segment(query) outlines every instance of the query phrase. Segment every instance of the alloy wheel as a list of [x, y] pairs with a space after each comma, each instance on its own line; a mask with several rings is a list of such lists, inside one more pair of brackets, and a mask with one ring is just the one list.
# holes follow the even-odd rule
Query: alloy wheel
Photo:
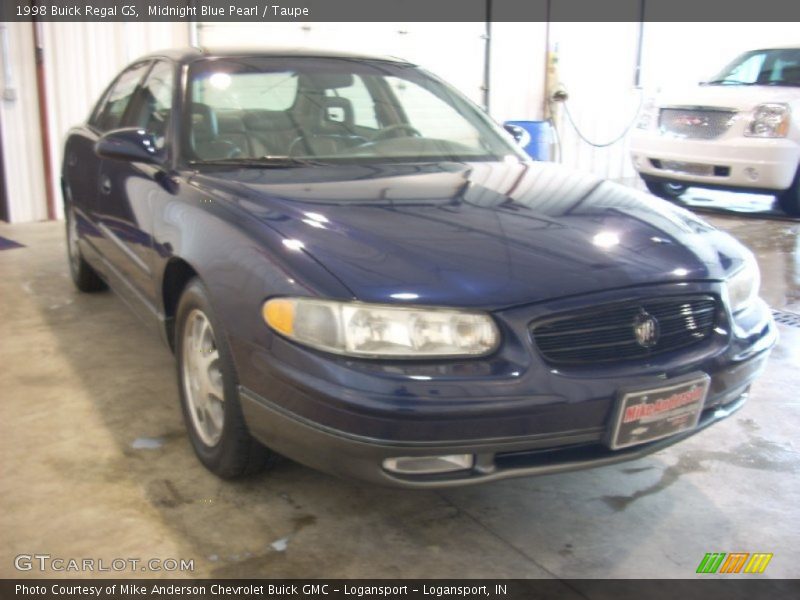
[[188, 316], [185, 324], [182, 343], [182, 380], [193, 427], [203, 443], [210, 447], [216, 445], [221, 439], [225, 422], [224, 389], [222, 372], [220, 366], [220, 358], [211, 324], [206, 315], [200, 309], [193, 309]]

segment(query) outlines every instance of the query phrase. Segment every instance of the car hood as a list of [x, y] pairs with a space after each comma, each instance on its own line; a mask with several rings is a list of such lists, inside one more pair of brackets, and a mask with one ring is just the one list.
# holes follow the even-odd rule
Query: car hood
[[743, 251], [738, 242], [684, 210], [641, 192], [550, 164], [549, 163], [451, 163], [416, 165], [345, 166], [284, 169], [235, 169], [197, 175], [198, 181], [283, 235], [286, 252], [307, 252], [346, 286], [358, 300], [370, 302], [399, 302], [494, 309], [609, 289], [668, 282], [722, 278], [740, 263]]
[[752, 85], [699, 85], [690, 88], [686, 88], [662, 93], [657, 99], [657, 105], [661, 107], [676, 106], [709, 106], [734, 109], [738, 111], [752, 111], [758, 104], [777, 102], [782, 103], [797, 104], [800, 100], [800, 88], [795, 87]]

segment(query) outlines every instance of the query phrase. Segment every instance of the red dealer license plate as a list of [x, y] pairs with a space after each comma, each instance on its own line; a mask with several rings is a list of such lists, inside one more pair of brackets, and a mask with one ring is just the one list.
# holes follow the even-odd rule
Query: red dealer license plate
[[697, 426], [709, 387], [710, 377], [703, 373], [681, 382], [643, 390], [624, 393], [619, 401], [615, 424], [610, 443], [611, 449], [620, 449], [668, 437]]

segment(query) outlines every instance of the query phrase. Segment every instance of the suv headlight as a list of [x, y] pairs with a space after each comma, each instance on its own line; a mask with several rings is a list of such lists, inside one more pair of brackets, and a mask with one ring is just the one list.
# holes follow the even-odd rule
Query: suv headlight
[[758, 295], [760, 284], [760, 272], [753, 255], [748, 253], [744, 262], [741, 268], [728, 278], [726, 283], [732, 312], [735, 313], [748, 307], [755, 299]]
[[744, 135], [749, 137], [778, 138], [786, 137], [788, 133], [789, 129], [791, 113], [790, 108], [787, 104], [779, 103], [769, 103], [760, 105], [755, 108], [750, 124], [745, 131]]
[[263, 318], [271, 329], [301, 344], [337, 354], [369, 358], [411, 359], [485, 355], [495, 350], [500, 342], [499, 332], [492, 318], [486, 313], [448, 309], [414, 307], [321, 300], [310, 298], [293, 298], [281, 297], [265, 301], [262, 310]]

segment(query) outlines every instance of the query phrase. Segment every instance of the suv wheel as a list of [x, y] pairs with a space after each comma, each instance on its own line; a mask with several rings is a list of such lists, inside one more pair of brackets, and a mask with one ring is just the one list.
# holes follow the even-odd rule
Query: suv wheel
[[673, 200], [679, 198], [688, 188], [688, 186], [684, 184], [672, 182], [667, 182], [648, 179], [644, 179], [645, 185], [651, 193], [659, 197], [669, 200]]
[[800, 168], [799, 168], [791, 187], [777, 195], [778, 203], [781, 209], [787, 214], [793, 216], [800, 216]]
[[274, 454], [256, 441], [247, 430], [240, 406], [236, 374], [222, 323], [216, 317], [208, 299], [208, 294], [199, 279], [195, 278], [188, 283], [181, 297], [177, 312], [176, 347], [178, 381], [184, 418], [190, 439], [196, 454], [205, 467], [222, 478], [233, 478], [258, 472], [270, 463]]

